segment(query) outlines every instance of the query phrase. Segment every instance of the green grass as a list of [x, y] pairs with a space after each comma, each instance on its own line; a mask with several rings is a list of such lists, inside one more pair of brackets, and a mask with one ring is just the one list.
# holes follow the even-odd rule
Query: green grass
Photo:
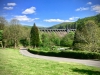
[[72, 63], [58, 62], [50, 61], [42, 59], [30, 58], [31, 57], [22, 56], [19, 52], [19, 50], [15, 49], [16, 50], [12, 49], [0, 49], [0, 75], [100, 75], [100, 68], [93, 67], [82, 65], [83, 64]]

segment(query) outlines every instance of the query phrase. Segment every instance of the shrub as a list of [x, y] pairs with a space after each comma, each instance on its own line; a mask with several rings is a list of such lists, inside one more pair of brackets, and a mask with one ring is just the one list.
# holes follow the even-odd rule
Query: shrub
[[32, 50], [28, 49], [28, 51], [32, 53], [41, 55], [52, 56], [61, 57], [70, 58], [83, 59], [96, 59], [100, 60], [100, 53], [92, 52], [76, 51], [59, 51], [61, 52], [57, 51], [59, 52], [55, 51], [57, 52], [51, 51], [44, 51], [36, 50]]
[[29, 41], [26, 39], [22, 39], [21, 38], [20, 43], [25, 47], [29, 45]]
[[41, 42], [41, 46], [44, 47], [49, 47], [50, 48], [52, 46], [56, 46], [54, 45], [59, 46], [60, 44], [60, 38], [57, 34], [53, 33], [48, 34], [50, 33], [41, 33], [40, 36]]
[[74, 37], [74, 32], [69, 32], [68, 34], [63, 37], [60, 43], [61, 46], [64, 46], [71, 47], [73, 43]]

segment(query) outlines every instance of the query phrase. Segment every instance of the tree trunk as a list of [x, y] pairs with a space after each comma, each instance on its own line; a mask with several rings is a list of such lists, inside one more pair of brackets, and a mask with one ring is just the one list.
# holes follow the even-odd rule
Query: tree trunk
[[16, 49], [17, 45], [16, 47], [17, 44], [15, 39], [15, 43], [14, 46]]
[[3, 44], [1, 40], [0, 43], [3, 49]]

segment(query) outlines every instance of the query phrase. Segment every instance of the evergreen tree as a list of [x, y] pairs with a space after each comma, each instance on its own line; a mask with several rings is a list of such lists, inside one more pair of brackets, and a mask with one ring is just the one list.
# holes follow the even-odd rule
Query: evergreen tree
[[34, 26], [31, 28], [30, 37], [30, 42], [31, 46], [35, 47], [39, 46], [39, 41], [40, 43], [39, 37], [39, 33], [38, 29], [35, 24], [34, 22]]

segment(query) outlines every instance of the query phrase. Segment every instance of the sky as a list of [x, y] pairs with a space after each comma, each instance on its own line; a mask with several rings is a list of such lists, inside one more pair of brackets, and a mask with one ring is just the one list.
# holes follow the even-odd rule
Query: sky
[[35, 22], [36, 26], [43, 27], [50, 27], [57, 24], [64, 22], [72, 22], [76, 21], [80, 18], [84, 18], [86, 17], [93, 16], [100, 13], [100, 0], [0, 0], [0, 16], [6, 17], [4, 18], [9, 22], [13, 19], [18, 19], [22, 25], [27, 25], [32, 26]]

